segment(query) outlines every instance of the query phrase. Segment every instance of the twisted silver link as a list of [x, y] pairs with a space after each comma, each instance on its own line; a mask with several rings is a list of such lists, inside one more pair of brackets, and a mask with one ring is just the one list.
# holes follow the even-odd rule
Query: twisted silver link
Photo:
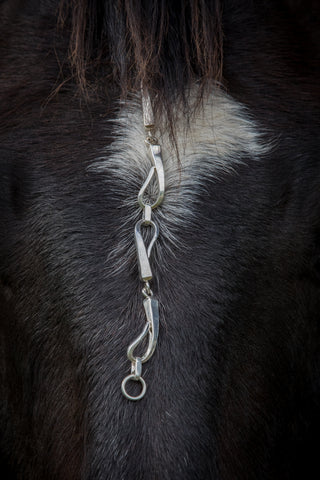
[[147, 178], [141, 188], [138, 195], [138, 201], [140, 206], [144, 209], [146, 205], [143, 198], [145, 192], [152, 181], [155, 175], [158, 189], [158, 194], [156, 200], [152, 203], [151, 208], [153, 209], [159, 206], [162, 202], [164, 197], [165, 185], [165, 180], [164, 171], [161, 154], [161, 149], [160, 145], [148, 143], [151, 154], [153, 165], [150, 170]]

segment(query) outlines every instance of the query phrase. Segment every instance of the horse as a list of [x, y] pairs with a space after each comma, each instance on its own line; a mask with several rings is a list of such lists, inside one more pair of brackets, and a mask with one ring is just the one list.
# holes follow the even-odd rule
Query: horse
[[0, 7], [1, 28], [0, 111], [1, 124], [0, 329], [0, 466], [1, 478], [9, 480], [291, 480], [319, 477], [318, 455], [320, 418], [320, 293], [319, 42], [315, 1], [283, 0], [135, 0], [3, 0]]

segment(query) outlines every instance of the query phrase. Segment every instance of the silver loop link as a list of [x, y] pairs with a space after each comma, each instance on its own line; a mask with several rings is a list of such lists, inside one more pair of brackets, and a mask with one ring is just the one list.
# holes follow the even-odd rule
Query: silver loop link
[[[158, 237], [159, 232], [157, 224], [156, 224], [151, 220], [147, 222], [143, 219], [139, 220], [135, 227], [135, 242], [138, 260], [138, 265], [139, 269], [140, 279], [145, 282], [152, 279], [152, 272], [149, 260], [153, 246]], [[153, 236], [147, 248], [146, 247], [142, 236], [141, 229], [142, 226], [147, 226], [152, 228], [154, 232]]]
[[[136, 378], [135, 375], [131, 374], [124, 378], [121, 385], [121, 389], [123, 394], [128, 400], [137, 401], [143, 398], [146, 392], [146, 384], [143, 378], [141, 377]], [[142, 386], [142, 390], [140, 394], [136, 396], [133, 396], [127, 393], [126, 389], [126, 385], [129, 380], [138, 381], [140, 382]]]
[[142, 290], [142, 294], [143, 294], [145, 298], [149, 298], [153, 296], [153, 291], [151, 289], [149, 282], [147, 282], [149, 281], [145, 282], [145, 285]]
[[159, 206], [162, 202], [164, 197], [165, 187], [165, 182], [164, 169], [162, 161], [161, 153], [161, 149], [160, 145], [154, 144], [148, 144], [151, 154], [153, 165], [150, 170], [148, 175], [138, 194], [138, 201], [141, 208], [145, 208], [146, 204], [143, 199], [144, 194], [146, 190], [150, 184], [155, 174], [158, 189], [158, 193], [155, 202], [151, 204], [151, 208], [153, 209]]
[[148, 145], [154, 145], [158, 144], [158, 139], [154, 136], [153, 135], [151, 130], [149, 130], [148, 133], [147, 138], [146, 136], [145, 143]]
[[[133, 353], [136, 348], [143, 340], [148, 334], [149, 332], [149, 325], [150, 324], [146, 323], [142, 332], [129, 346], [127, 350], [127, 356], [130, 362], [131, 361], [133, 363], [135, 362], [136, 358], [133, 354]], [[141, 362], [143, 362], [143, 356], [139, 358], [141, 358]]]
[[[147, 321], [142, 332], [129, 346], [127, 350], [127, 356], [130, 361], [134, 364], [137, 360], [139, 358], [142, 364], [150, 359], [154, 352], [156, 347], [159, 331], [159, 308], [158, 301], [150, 297], [146, 297], [143, 301]], [[134, 351], [142, 342], [147, 335], [149, 336], [148, 342], [148, 346], [146, 352], [141, 357], [134, 357]]]

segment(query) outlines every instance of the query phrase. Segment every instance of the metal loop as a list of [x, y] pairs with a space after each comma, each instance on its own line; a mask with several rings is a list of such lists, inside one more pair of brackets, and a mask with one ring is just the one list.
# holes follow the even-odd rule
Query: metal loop
[[[143, 199], [144, 194], [152, 179], [154, 174], [155, 174], [155, 167], [152, 167], [149, 172], [147, 177], [138, 194], [138, 202], [141, 207], [141, 208], [145, 208], [146, 204]], [[151, 208], [153, 208], [152, 205]]]
[[157, 197], [155, 201], [151, 206], [152, 210], [158, 206], [162, 203], [164, 197], [165, 187], [165, 182], [164, 171], [161, 154], [161, 148], [158, 144], [148, 143], [151, 153], [152, 158], [153, 166], [150, 170], [146, 180], [142, 186], [138, 194], [138, 202], [142, 209], [146, 206], [146, 204], [143, 199], [144, 194], [152, 179], [155, 174], [156, 176], [157, 183], [158, 189], [158, 193]]
[[[127, 356], [129, 360], [133, 363], [135, 362], [136, 358], [133, 354], [134, 351], [137, 346], [141, 343], [148, 333], [149, 331], [149, 325], [150, 324], [146, 323], [142, 332], [129, 346], [127, 350]], [[141, 361], [143, 364], [144, 360], [144, 356], [141, 357]]]
[[[146, 384], [143, 378], [141, 377], [136, 377], [134, 374], [130, 374], [122, 381], [121, 388], [123, 395], [129, 400], [137, 401], [143, 398], [146, 392]], [[129, 380], [138, 381], [140, 382], [142, 386], [142, 390], [140, 394], [136, 396], [133, 396], [127, 393], [126, 389], [126, 385]]]
[[[138, 221], [135, 227], [135, 243], [137, 252], [138, 260], [138, 264], [140, 277], [142, 281], [148, 281], [152, 279], [152, 272], [149, 260], [153, 246], [158, 236], [159, 232], [158, 226], [152, 220], [148, 221], [142, 220]], [[148, 247], [146, 248], [141, 232], [141, 226], [148, 226], [153, 228], [154, 232], [153, 236], [150, 242]]]
[[148, 130], [147, 132], [147, 136], [145, 140], [145, 143], [150, 146], [151, 145], [157, 145], [158, 143], [158, 139], [153, 135], [151, 130]]
[[[155, 350], [158, 338], [159, 330], [159, 306], [158, 301], [150, 297], [144, 299], [143, 303], [147, 319], [147, 323], [146, 323], [142, 332], [129, 346], [127, 350], [127, 356], [130, 361], [134, 364], [138, 358], [140, 358], [142, 364], [150, 359], [153, 354]], [[134, 357], [134, 351], [137, 347], [143, 340], [149, 333], [148, 346], [146, 352], [141, 357]]]
[[159, 305], [157, 300], [150, 297], [144, 299], [143, 302], [144, 307], [149, 326], [149, 342], [148, 347], [146, 353], [142, 356], [141, 360], [142, 364], [151, 358], [155, 350], [157, 343], [159, 331]]
[[153, 292], [148, 281], [144, 283], [146, 284], [145, 285], [142, 290], [142, 293], [145, 298], [149, 298], [153, 296]]

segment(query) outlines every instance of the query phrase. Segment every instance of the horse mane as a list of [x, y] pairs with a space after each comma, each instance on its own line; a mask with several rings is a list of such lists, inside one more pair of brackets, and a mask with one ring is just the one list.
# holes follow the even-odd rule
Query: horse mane
[[169, 109], [173, 98], [177, 100], [185, 98], [185, 93], [195, 81], [198, 86], [197, 93], [201, 96], [205, 88], [215, 82], [220, 82], [222, 75], [222, 43], [221, 10], [220, 0], [143, 0], [72, 0], [67, 2], [62, 0], [60, 11], [60, 19], [64, 26], [68, 25], [70, 32], [69, 56], [73, 70], [81, 89], [85, 90], [92, 75], [105, 79], [113, 79], [114, 83], [120, 87], [121, 95], [125, 97], [131, 92], [138, 91], [142, 85], [148, 90], [157, 103]]

